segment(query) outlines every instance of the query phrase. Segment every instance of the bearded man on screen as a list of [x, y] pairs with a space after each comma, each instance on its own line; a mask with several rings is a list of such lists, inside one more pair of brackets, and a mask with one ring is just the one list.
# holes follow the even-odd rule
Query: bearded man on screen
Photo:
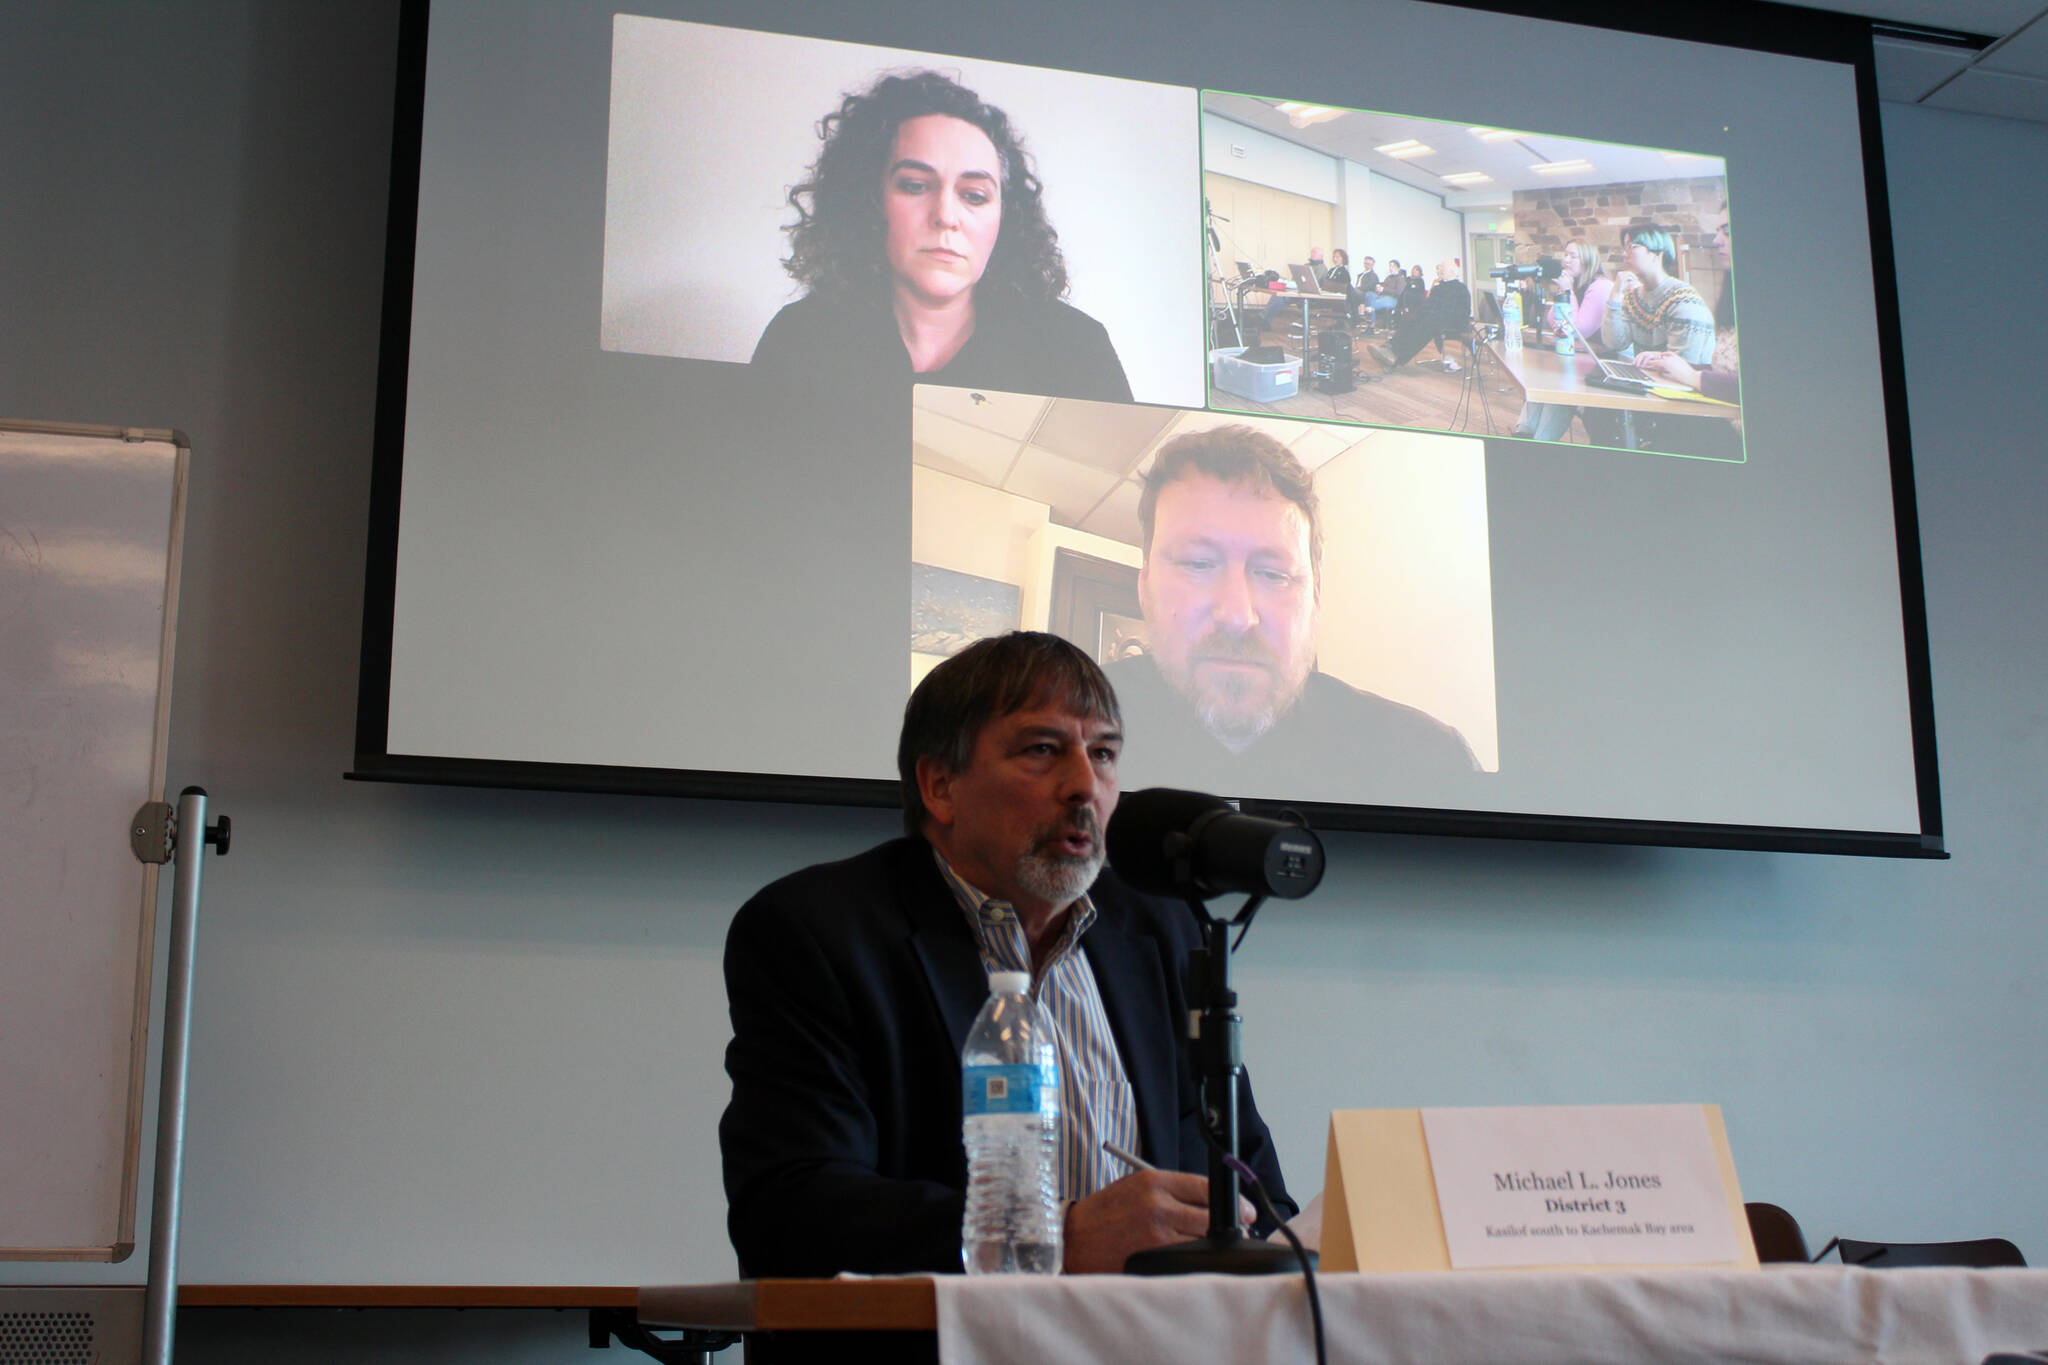
[[1116, 664], [1110, 671], [1131, 727], [1153, 759], [1147, 773], [1171, 784], [1241, 793], [1250, 777], [1256, 790], [1319, 773], [1340, 777], [1369, 773], [1426, 778], [1478, 769], [1470, 748], [1458, 730], [1420, 710], [1353, 686], [1317, 669], [1323, 535], [1318, 502], [1309, 473], [1284, 445], [1249, 426], [1228, 426], [1178, 436], [1161, 448], [1147, 477], [1139, 508], [1144, 556], [1137, 587], [1149, 639], [1149, 656]]

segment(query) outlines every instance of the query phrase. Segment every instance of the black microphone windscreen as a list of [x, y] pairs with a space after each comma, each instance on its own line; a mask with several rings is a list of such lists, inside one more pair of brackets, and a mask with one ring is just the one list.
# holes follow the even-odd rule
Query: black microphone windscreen
[[1152, 788], [1123, 795], [1110, 820], [1105, 837], [1105, 848], [1111, 868], [1133, 888], [1159, 895], [1176, 896], [1185, 891], [1167, 847], [1202, 816], [1233, 809], [1223, 798], [1203, 793], [1164, 788]]
[[1561, 258], [1539, 257], [1536, 263], [1542, 279], [1547, 281], [1556, 279], [1562, 274], [1563, 264]]

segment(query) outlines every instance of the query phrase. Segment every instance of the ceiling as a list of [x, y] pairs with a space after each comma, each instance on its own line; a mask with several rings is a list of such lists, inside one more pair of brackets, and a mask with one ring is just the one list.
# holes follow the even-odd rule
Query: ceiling
[[[1442, 197], [1447, 206], [1466, 210], [1508, 206], [1515, 190], [1621, 184], [1722, 176], [1726, 165], [1719, 157], [1682, 150], [1664, 150], [1519, 131], [1495, 130], [1366, 110], [1352, 110], [1302, 128], [1275, 101], [1210, 91], [1202, 95], [1203, 108], [1225, 119], [1372, 169], [1375, 173]], [[1419, 152], [1394, 156], [1379, 149], [1405, 142], [1422, 144]], [[1535, 165], [1562, 167], [1582, 163], [1583, 169], [1536, 172]], [[1226, 160], [1239, 153], [1240, 143], [1227, 142], [1221, 153]], [[1485, 176], [1483, 183], [1460, 182], [1445, 177]]]
[[1852, 3], [1806, 0], [1819, 8], [1863, 15], [1885, 23], [1987, 37], [1994, 41], [1977, 51], [1880, 31], [1876, 43], [1878, 90], [1884, 100], [2000, 117], [2048, 123], [2048, 21], [2042, 0], [1856, 0]]
[[[1143, 477], [1160, 445], [1175, 435], [1245, 420], [1239, 414], [1093, 402], [919, 385], [913, 400], [913, 463], [1047, 505], [1051, 521], [1134, 546], [1141, 540], [1138, 506]], [[1273, 432], [1311, 472], [1344, 452], [1367, 444], [1381, 433], [1332, 427], [1321, 423], [1274, 423]]]
[[[1491, 142], [1479, 136], [1489, 130], [1360, 110], [1304, 124], [1299, 114], [1273, 101], [1211, 91], [1204, 94], [1204, 108], [1230, 120], [1365, 166], [1386, 177], [1439, 195], [1452, 207], [1471, 210], [1505, 206], [1517, 189], [1600, 185], [1719, 176], [1723, 165], [1716, 157], [1681, 155], [1689, 149], [1658, 150], [1516, 132]], [[2048, 4], [2041, 0], [1856, 0], [1817, 7], [1866, 16], [1878, 27], [1875, 38], [1877, 83], [1881, 100], [2048, 123]], [[1422, 154], [1397, 157], [1378, 150], [1407, 139], [1426, 144]], [[1532, 175], [1535, 163], [1554, 164], [1584, 160], [1584, 169]], [[1450, 181], [1445, 177], [1477, 175], [1479, 183]]]

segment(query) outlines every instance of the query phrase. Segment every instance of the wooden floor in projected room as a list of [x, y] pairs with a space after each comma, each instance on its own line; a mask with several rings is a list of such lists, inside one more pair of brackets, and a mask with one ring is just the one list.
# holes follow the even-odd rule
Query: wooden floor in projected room
[[[1487, 355], [1476, 379], [1471, 374], [1471, 359], [1460, 342], [1449, 343], [1449, 354], [1463, 368], [1454, 374], [1441, 369], [1442, 356], [1434, 343], [1426, 344], [1410, 362], [1387, 374], [1365, 347], [1388, 338], [1384, 330], [1372, 335], [1353, 333], [1359, 384], [1348, 393], [1327, 394], [1317, 391], [1305, 365], [1297, 396], [1268, 403], [1246, 398], [1211, 387], [1210, 402], [1217, 409], [1269, 413], [1302, 418], [1482, 435], [1508, 435], [1520, 416], [1523, 401], [1520, 389]], [[1290, 357], [1302, 354], [1298, 327], [1286, 333], [1267, 332], [1260, 338], [1265, 344], [1279, 344]], [[1583, 425], [1575, 420], [1564, 441], [1584, 443], [1588, 440]]]

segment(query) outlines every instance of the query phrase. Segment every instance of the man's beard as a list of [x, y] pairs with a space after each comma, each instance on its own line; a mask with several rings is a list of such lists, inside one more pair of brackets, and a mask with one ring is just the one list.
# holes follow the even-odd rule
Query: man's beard
[[[1307, 669], [1291, 679], [1263, 642], [1249, 635], [1230, 634], [1218, 631], [1203, 638], [1190, 653], [1180, 687], [1213, 737], [1233, 753], [1241, 753], [1265, 733], [1294, 706], [1304, 689]], [[1248, 663], [1265, 669], [1271, 682], [1227, 670], [1204, 681], [1196, 675], [1206, 662]]]
[[[1029, 850], [1019, 857], [1013, 876], [1018, 886], [1055, 907], [1064, 907], [1079, 898], [1096, 881], [1105, 860], [1103, 833], [1093, 808], [1079, 807], [1066, 819], [1034, 832]], [[1057, 846], [1064, 837], [1077, 831], [1091, 837], [1090, 853], [1074, 855]]]

